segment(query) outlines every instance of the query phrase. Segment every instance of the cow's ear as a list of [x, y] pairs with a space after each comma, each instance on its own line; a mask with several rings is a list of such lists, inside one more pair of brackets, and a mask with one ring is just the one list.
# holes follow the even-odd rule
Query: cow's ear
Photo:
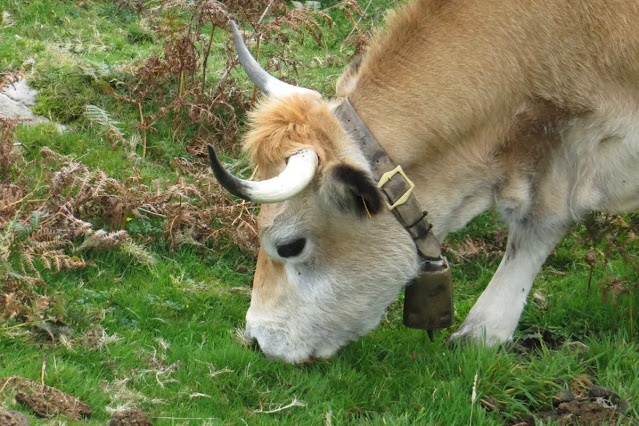
[[326, 178], [322, 189], [326, 198], [341, 210], [354, 213], [361, 216], [371, 216], [379, 213], [384, 205], [383, 196], [369, 172], [366, 171], [356, 166], [344, 163], [337, 163], [329, 167], [326, 174]]

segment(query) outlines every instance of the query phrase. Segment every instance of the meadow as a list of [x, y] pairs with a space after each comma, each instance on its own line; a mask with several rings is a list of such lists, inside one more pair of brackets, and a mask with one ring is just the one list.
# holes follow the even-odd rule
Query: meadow
[[[288, 81], [318, 90], [326, 97], [334, 95], [336, 79], [353, 56], [363, 50], [388, 10], [401, 2], [391, 0], [299, 2], [241, 0], [192, 2], [183, 0], [1, 0], [0, 5], [0, 86], [7, 87], [22, 77], [40, 94], [32, 111], [53, 122], [28, 123], [0, 118], [0, 407], [25, 412], [33, 424], [106, 424], [116, 410], [139, 408], [156, 424], [510, 424], [543, 422], [540, 413], [553, 409], [553, 397], [564, 388], [585, 399], [592, 384], [607, 387], [629, 405], [622, 417], [612, 406], [601, 423], [637, 423], [639, 410], [639, 211], [621, 217], [595, 214], [573, 227], [548, 259], [534, 287], [512, 344], [496, 348], [448, 343], [448, 337], [459, 326], [496, 269], [504, 249], [506, 231], [497, 213], [487, 212], [445, 241], [444, 251], [451, 264], [455, 286], [455, 325], [429, 340], [425, 332], [405, 328], [401, 322], [402, 294], [390, 307], [375, 331], [342, 349], [333, 359], [294, 366], [266, 359], [241, 339], [258, 243], [254, 222], [259, 208], [233, 198], [218, 186], [207, 167], [206, 143], [214, 143], [233, 172], [248, 178], [253, 170], [239, 149], [247, 114], [260, 96], [237, 65], [226, 21], [232, 16], [242, 25], [251, 50], [270, 71]], [[91, 407], [92, 417], [77, 419], [64, 415], [42, 420], [16, 400], [18, 378], [26, 378], [71, 394]]]

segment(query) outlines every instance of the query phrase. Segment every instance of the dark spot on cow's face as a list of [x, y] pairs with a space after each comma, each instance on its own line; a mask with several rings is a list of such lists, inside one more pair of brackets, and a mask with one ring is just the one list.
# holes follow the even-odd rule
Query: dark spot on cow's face
[[379, 213], [383, 206], [383, 196], [370, 176], [364, 171], [346, 164], [342, 164], [334, 167], [331, 173], [333, 178], [340, 184], [346, 186], [347, 193], [350, 193], [351, 200], [344, 200], [344, 207], [354, 206], [356, 212], [360, 215], [364, 215], [368, 214], [373, 215]]

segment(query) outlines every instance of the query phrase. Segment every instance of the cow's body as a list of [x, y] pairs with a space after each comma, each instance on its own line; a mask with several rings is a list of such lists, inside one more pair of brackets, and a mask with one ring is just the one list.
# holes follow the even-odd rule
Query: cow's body
[[[484, 339], [491, 344], [511, 339], [535, 277], [544, 261], [570, 224], [594, 209], [618, 213], [639, 208], [639, 3], [632, 1], [449, 1], [420, 0], [402, 8], [390, 18], [386, 32], [378, 36], [361, 64], [342, 79], [337, 94], [349, 97], [355, 109], [393, 161], [400, 164], [416, 185], [415, 194], [440, 240], [485, 210], [495, 206], [509, 226], [507, 251], [494, 277], [454, 336]], [[331, 111], [334, 106], [311, 94], [300, 93], [265, 102], [255, 111], [246, 147], [264, 179], [276, 175], [284, 166], [284, 160], [300, 147], [310, 147], [318, 153], [319, 169], [314, 181], [302, 194], [282, 203], [265, 206], [259, 218], [262, 240], [251, 306], [247, 315], [247, 336], [257, 339], [266, 354], [293, 362], [334, 353], [338, 347], [374, 328], [385, 308], [420, 269], [413, 242], [387, 210], [364, 220], [333, 206], [343, 204], [345, 190], [330, 172], [341, 164], [370, 173], [356, 142], [349, 139]], [[301, 235], [309, 242], [301, 253], [291, 258], [277, 254], [282, 241]]]

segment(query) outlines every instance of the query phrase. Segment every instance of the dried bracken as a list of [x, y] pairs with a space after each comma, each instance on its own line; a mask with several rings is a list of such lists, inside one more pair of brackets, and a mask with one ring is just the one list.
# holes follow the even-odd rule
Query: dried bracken
[[[258, 243], [252, 207], [243, 202], [238, 203], [219, 187], [205, 166], [193, 164], [184, 158], [177, 158], [171, 163], [183, 175], [174, 182], [160, 181], [145, 184], [136, 168], [132, 166], [131, 176], [121, 181], [111, 178], [103, 171], [95, 170], [45, 147], [41, 151], [43, 176], [34, 182], [21, 184], [21, 179], [6, 178], [0, 181], [0, 192], [6, 195], [0, 201], [0, 319], [36, 323], [48, 319], [59, 321], [60, 317], [53, 314], [56, 303], [47, 295], [43, 271], [54, 274], [84, 268], [92, 264], [83, 257], [88, 250], [120, 250], [150, 268], [156, 263], [153, 255], [139, 242], [151, 238], [167, 238], [171, 251], [185, 244], [206, 247], [207, 241], [212, 240], [218, 245], [223, 241], [228, 241], [248, 252], [255, 253]], [[126, 228], [131, 220], [148, 221], [152, 219], [164, 221], [163, 231], [153, 235], [131, 235]], [[25, 163], [18, 151], [12, 151], [12, 163], [7, 168], [7, 175], [16, 176]], [[2, 145], [12, 144], [13, 138], [2, 140]]]
[[[607, 274], [596, 283], [601, 290], [602, 303], [607, 304], [609, 294], [612, 306], [617, 306], [618, 297], [622, 295], [630, 295], [639, 291], [639, 282], [624, 281], [611, 272], [611, 268], [607, 267], [613, 259], [620, 259], [625, 270], [624, 276], [631, 276], [639, 270], [639, 256], [634, 248], [636, 246], [637, 234], [639, 230], [639, 220], [636, 213], [628, 215], [629, 221], [618, 215], [608, 215], [600, 213], [592, 213], [585, 222], [585, 232], [581, 238], [577, 240], [577, 244], [590, 248], [584, 260], [590, 267], [588, 287], [590, 289], [593, 271], [599, 264], [605, 267], [601, 269]], [[631, 316], [631, 334], [635, 331]], [[632, 315], [631, 309], [628, 315]]]
[[[255, 55], [259, 57], [261, 45], [269, 43], [270, 57], [266, 63], [266, 69], [283, 73], [282, 78], [294, 84], [298, 72], [296, 61], [290, 59], [287, 44], [292, 33], [303, 42], [305, 36], [310, 34], [317, 44], [323, 44], [321, 21], [332, 26], [332, 19], [326, 12], [319, 10], [300, 10], [289, 6], [282, 0], [261, 1], [239, 0], [221, 2], [214, 0], [196, 2], [185, 0], [163, 0], [149, 12], [149, 19], [155, 23], [153, 30], [163, 43], [163, 50], [126, 69], [134, 77], [122, 83], [118, 90], [111, 89], [112, 96], [136, 106], [140, 115], [137, 129], [142, 133], [142, 158], [147, 155], [147, 135], [155, 132], [159, 122], [169, 123], [175, 134], [187, 134], [192, 142], [187, 149], [196, 158], [206, 158], [206, 143], [214, 143], [220, 148], [235, 152], [238, 146], [240, 124], [247, 110], [255, 100], [255, 91], [247, 98], [230, 72], [239, 64], [229, 35], [224, 37], [227, 41], [225, 50], [226, 64], [224, 73], [212, 73], [209, 69], [209, 60], [216, 32], [228, 30], [228, 21], [232, 18], [238, 20], [242, 27], [253, 29], [245, 35]], [[351, 19], [359, 36], [363, 36], [353, 16], [363, 12], [356, 1], [349, 0], [337, 6]]]
[[452, 254], [456, 263], [466, 263], [481, 260], [487, 261], [491, 264], [497, 263], [502, 257], [504, 252], [507, 233], [505, 229], [500, 229], [495, 232], [478, 239], [474, 239], [467, 235], [455, 245], [451, 245], [447, 243], [443, 244], [443, 252]]
[[[14, 130], [20, 121], [0, 119], [0, 322], [9, 322], [12, 330], [23, 325], [62, 321], [63, 313], [55, 294], [47, 294], [47, 280], [50, 275], [92, 266], [87, 254], [97, 250], [114, 250], [122, 252], [149, 268], [154, 268], [157, 259], [145, 246], [149, 241], [164, 239], [172, 252], [185, 244], [201, 250], [222, 250], [233, 244], [248, 253], [255, 253], [259, 245], [253, 205], [233, 198], [220, 188], [206, 166], [206, 143], [235, 154], [239, 145], [240, 129], [246, 112], [255, 100], [255, 90], [243, 90], [231, 73], [238, 64], [231, 37], [225, 33], [223, 48], [214, 43], [218, 33], [228, 31], [228, 20], [234, 18], [247, 30], [245, 37], [254, 54], [259, 57], [261, 46], [269, 45], [268, 69], [281, 71], [283, 78], [294, 84], [297, 74], [296, 61], [289, 58], [288, 41], [291, 36], [303, 40], [307, 34], [318, 44], [324, 43], [320, 24], [332, 25], [331, 16], [318, 8], [296, 8], [281, 0], [260, 1], [250, 0], [215, 1], [165, 0], [150, 3], [133, 0], [116, 0], [117, 6], [143, 15], [160, 47], [156, 53], [133, 65], [123, 68], [117, 85], [100, 87], [107, 95], [134, 106], [139, 115], [138, 123], [122, 123], [98, 106], [85, 105], [84, 117], [108, 142], [115, 151], [124, 151], [131, 164], [127, 178], [115, 179], [104, 171], [87, 167], [81, 162], [44, 146], [34, 162], [27, 162], [23, 156], [25, 148], [14, 139]], [[149, 153], [158, 154], [157, 148], [148, 146], [150, 134], [156, 134], [160, 127], [171, 129], [171, 136], [191, 140], [186, 149], [191, 159], [176, 157], [169, 164], [180, 176], [173, 180], [146, 181], [137, 167]], [[354, 32], [364, 35], [358, 23], [363, 13], [357, 1], [347, 0], [330, 7], [344, 13], [352, 23]], [[214, 51], [218, 55], [222, 51], [225, 68], [213, 73], [209, 59]], [[12, 84], [20, 75], [10, 71], [0, 74], [0, 85]]]

